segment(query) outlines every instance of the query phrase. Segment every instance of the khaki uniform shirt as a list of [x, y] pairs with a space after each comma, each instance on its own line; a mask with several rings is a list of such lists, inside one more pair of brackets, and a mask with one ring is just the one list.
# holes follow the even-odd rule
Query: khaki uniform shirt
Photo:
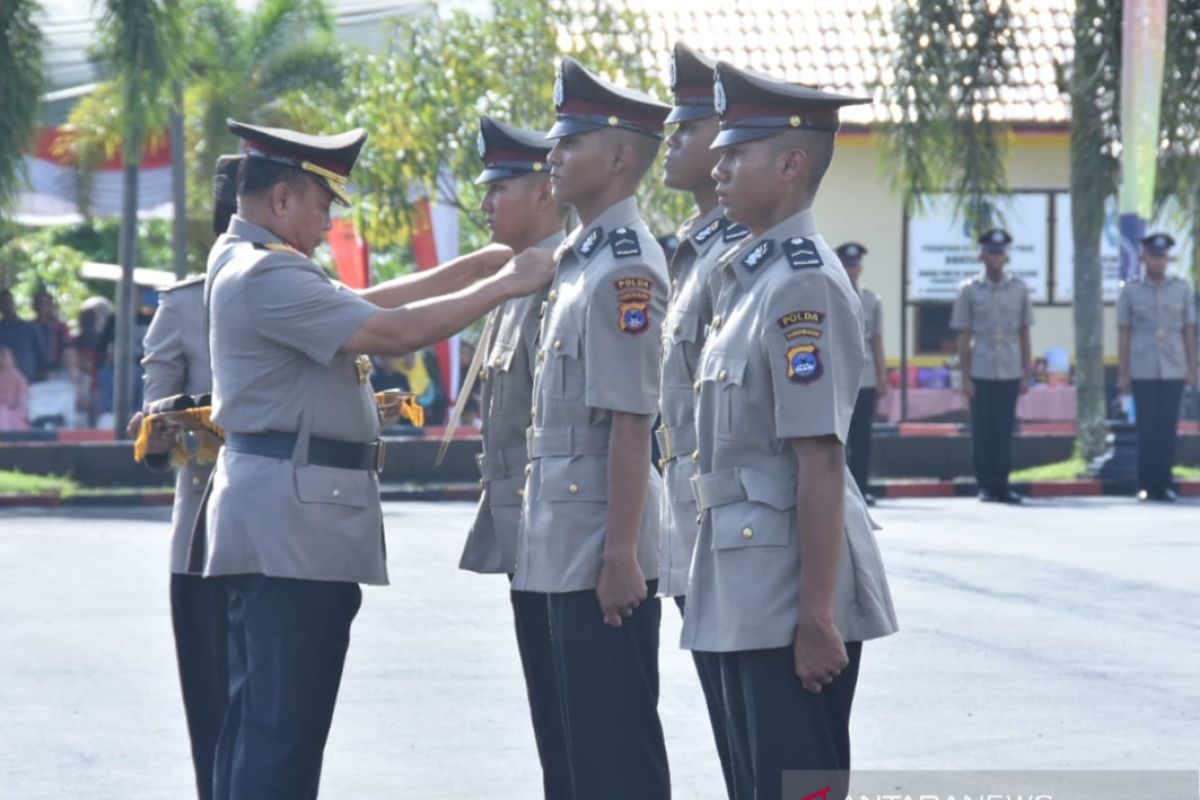
[[707, 327], [712, 320], [713, 306], [708, 287], [719, 256], [732, 245], [749, 234], [748, 228], [729, 222], [719, 205], [707, 214], [689, 219], [678, 231], [679, 247], [671, 262], [671, 297], [663, 330], [662, 374], [660, 407], [661, 425], [657, 434], [663, 472], [663, 491], [660, 520], [661, 532], [659, 593], [669, 598], [686, 594], [688, 574], [698, 528], [690, 480], [695, 472], [694, 452], [696, 448], [694, 380]]
[[[660, 374], [660, 333], [667, 302], [668, 273], [663, 252], [644, 224], [632, 197], [610, 207], [587, 228], [577, 228], [560, 248], [557, 275], [550, 290], [541, 326], [528, 445], [529, 459], [513, 589], [554, 593], [595, 589], [603, 562], [607, 525], [609, 439], [613, 412], [651, 416], [657, 409]], [[661, 479], [648, 463], [649, 475], [637, 555], [647, 581], [658, 578], [658, 516]]]
[[[480, 342], [478, 346], [488, 348], [481, 372], [482, 451], [478, 458], [483, 492], [461, 557], [460, 568], [481, 573], [513, 573], [515, 569], [517, 541], [527, 458], [526, 449], [541, 310], [549, 289], [511, 300], [498, 309], [491, 342]], [[560, 232], [538, 243], [535, 247], [554, 249], [565, 238]]]
[[858, 291], [862, 308], [865, 363], [860, 388], [865, 389], [875, 388], [877, 384], [877, 368], [873, 345], [874, 337], [882, 335], [882, 313], [880, 300], [872, 290], [865, 288]]
[[[161, 293], [159, 304], [145, 336], [143, 345], [144, 395], [146, 404], [179, 394], [199, 395], [211, 391], [212, 379], [204, 317], [204, 281], [202, 277], [185, 281]], [[173, 573], [186, 573], [188, 545], [212, 465], [188, 463], [177, 469], [172, 517], [173, 531], [170, 550], [170, 568]]]
[[383, 584], [387, 582], [381, 509], [375, 473], [308, 464], [309, 435], [368, 444], [379, 437], [378, 411], [367, 376], [359, 371], [355, 356], [338, 350], [380, 308], [331, 281], [317, 264], [283, 244], [269, 232], [235, 216], [227, 233], [218, 239], [210, 255], [208, 286], [215, 422], [229, 432], [249, 433], [275, 431], [298, 433], [298, 443], [290, 461], [222, 449], [215, 469], [208, 508], [204, 575], [251, 573], [288, 578]]
[[971, 334], [971, 378], [996, 380], [1013, 380], [1022, 378], [1024, 373], [1020, 344], [1020, 331], [1034, 324], [1029, 290], [1021, 279], [1007, 272], [999, 282], [993, 282], [982, 273], [962, 283], [953, 307], [950, 325], [954, 330], [969, 330]]
[[[798, 468], [790, 439], [832, 435], [845, 442], [863, 369], [861, 303], [834, 253], [817, 233], [812, 211], [803, 211], [783, 221], [759, 238], [747, 240], [721, 257], [722, 288], [699, 365], [697, 420], [699, 459], [695, 493], [702, 520], [693, 560], [681, 642], [685, 648], [703, 651], [736, 651], [791, 646], [798, 618], [802, 525], [821, 510], [796, 508]], [[866, 506], [847, 470], [843, 503], [845, 518], [834, 600], [834, 621], [847, 642], [889, 635], [897, 629], [889, 588]]]
[[1186, 352], [1184, 348], [1184, 327], [1196, 324], [1196, 314], [1192, 291], [1186, 280], [1173, 276], [1166, 276], [1157, 283], [1142, 278], [1127, 282], [1122, 288], [1118, 304], [1118, 328], [1130, 328], [1129, 375], [1132, 380], [1185, 380], [1187, 371]]

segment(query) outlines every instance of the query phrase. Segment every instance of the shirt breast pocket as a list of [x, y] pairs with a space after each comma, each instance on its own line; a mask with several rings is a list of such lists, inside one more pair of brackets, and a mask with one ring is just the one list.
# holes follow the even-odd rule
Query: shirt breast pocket
[[[671, 387], [682, 388], [691, 388], [695, 380], [692, 359], [687, 356], [689, 348], [693, 349], [700, 338], [701, 319], [699, 313], [694, 311], [686, 311], [669, 320], [664, 329], [663, 337], [664, 343], [664, 384]], [[667, 356], [677, 349], [683, 349], [682, 357], [678, 353], [673, 359]]]
[[743, 468], [738, 470], [738, 479], [745, 494], [745, 501], [718, 506], [712, 509], [713, 550], [728, 550], [757, 547], [786, 547], [791, 544], [796, 493], [794, 477], [784, 480], [781, 476]]
[[316, 465], [301, 465], [296, 467], [294, 472], [297, 497], [302, 504], [325, 504], [358, 508], [365, 508], [370, 500], [369, 486], [371, 479], [364, 471], [343, 469]]
[[735, 439], [745, 435], [752, 426], [748, 419], [752, 415], [747, 403], [749, 399], [744, 383], [747, 361], [745, 356], [720, 352], [712, 352], [702, 361], [700, 381], [713, 384], [715, 400], [717, 437], [725, 439]]
[[584, 389], [584, 368], [580, 358], [581, 344], [579, 335], [563, 333], [543, 344], [546, 355], [545, 364], [547, 385], [551, 397], [566, 400], [578, 400], [582, 398]]

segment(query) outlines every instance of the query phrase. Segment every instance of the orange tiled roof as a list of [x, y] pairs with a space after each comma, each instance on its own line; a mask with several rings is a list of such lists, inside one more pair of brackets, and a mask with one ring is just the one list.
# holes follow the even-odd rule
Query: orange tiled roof
[[[894, 0], [611, 0], [619, 5], [642, 13], [649, 19], [658, 62], [666, 80], [670, 48], [679, 38], [707, 55], [785, 78], [844, 93], [866, 95], [878, 79], [887, 85], [892, 77], [890, 67], [878, 59], [876, 53], [902, 46], [890, 23]], [[1069, 120], [1069, 105], [1055, 85], [1055, 63], [1069, 62], [1073, 53], [1072, 20], [1074, 0], [1011, 0], [1017, 56], [995, 109], [996, 118], [1019, 124], [1062, 125]], [[897, 111], [882, 103], [882, 90], [874, 91], [875, 103], [842, 110], [845, 123], [864, 125], [887, 120]]]

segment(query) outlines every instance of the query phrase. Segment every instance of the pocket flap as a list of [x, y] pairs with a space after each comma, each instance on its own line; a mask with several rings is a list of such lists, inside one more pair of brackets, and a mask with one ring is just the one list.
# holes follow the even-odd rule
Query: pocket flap
[[595, 457], [576, 457], [568, 459], [541, 459], [541, 484], [538, 498], [556, 502], [577, 502], [581, 501], [600, 502], [607, 500], [607, 459]]
[[295, 482], [298, 499], [303, 503], [322, 503], [360, 508], [366, 507], [370, 498], [370, 484], [373, 479], [367, 472], [360, 470], [350, 470], [309, 464], [296, 466], [294, 470]]
[[747, 360], [745, 356], [737, 355], [714, 351], [703, 359], [700, 377], [701, 381], [714, 382], [724, 385], [739, 385], [743, 383]]
[[516, 343], [495, 342], [490, 353], [489, 352], [490, 359], [485, 365], [494, 371], [501, 372], [506, 372], [510, 369], [512, 360], [516, 350]]
[[560, 334], [550, 341], [545, 342], [543, 346], [548, 353], [553, 357], [560, 357], [579, 358], [579, 336], [576, 334]]
[[522, 475], [501, 478], [488, 482], [486, 488], [489, 504], [496, 507], [513, 506], [521, 506], [523, 499], [526, 478]]
[[691, 311], [683, 311], [671, 321], [669, 333], [670, 341], [675, 344], [683, 342], [696, 342], [699, 338], [701, 323], [699, 312]]
[[770, 473], [763, 471], [744, 467], [739, 469], [739, 477], [748, 500], [767, 505], [777, 510], [785, 511], [796, 507], [797, 487], [795, 480], [784, 475]]
[[726, 550], [768, 546], [773, 547], [785, 547], [790, 544], [793, 510], [782, 511], [760, 503], [742, 502], [718, 507], [711, 510], [711, 520], [713, 535], [712, 550]]

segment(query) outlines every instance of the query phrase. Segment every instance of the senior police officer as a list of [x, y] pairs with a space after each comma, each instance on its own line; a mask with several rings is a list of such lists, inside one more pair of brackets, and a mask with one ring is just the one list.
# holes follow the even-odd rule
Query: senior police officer
[[[697, 210], [677, 231], [678, 246], [670, 261], [671, 292], [663, 332], [663, 356], [660, 405], [661, 425], [656, 432], [663, 471], [663, 492], [661, 505], [660, 594], [674, 598], [683, 612], [688, 578], [698, 527], [690, 480], [695, 473], [696, 444], [693, 385], [701, 348], [714, 315], [710, 284], [719, 255], [749, 234], [748, 227], [729, 221], [716, 198], [716, 185], [711, 174], [718, 156], [710, 147], [718, 131], [717, 113], [713, 103], [713, 61], [679, 42], [673, 50], [671, 75], [675, 106], [665, 122], [676, 125], [668, 140], [664, 171], [665, 186], [692, 194]], [[732, 776], [722, 703], [719, 659], [713, 654], [696, 652], [693, 656], [708, 708], [727, 789], [732, 796]]]
[[650, 468], [651, 424], [658, 400], [661, 327], [666, 304], [668, 275], [663, 253], [641, 219], [633, 194], [656, 156], [669, 108], [646, 95], [602, 81], [571, 58], [563, 58], [555, 91], [557, 120], [548, 137], [556, 141], [548, 159], [555, 199], [574, 208], [581, 222], [559, 249], [558, 270], [542, 321], [528, 444], [530, 456], [513, 588], [549, 594], [550, 630], [562, 692], [563, 714], [575, 800], [623, 798], [659, 800], [671, 794], [665, 749], [658, 713], [658, 631], [661, 607], [657, 599], [659, 475]]
[[1029, 289], [1020, 278], [1005, 270], [1012, 238], [1007, 231], [992, 228], [978, 237], [985, 271], [961, 284], [952, 310], [951, 327], [959, 331], [957, 344], [962, 372], [962, 390], [970, 401], [973, 457], [980, 501], [1019, 504], [1024, 499], [1008, 486], [1017, 397], [1027, 391], [1032, 368], [1030, 333], [1033, 317]]
[[[768, 78], [721, 63], [716, 66], [716, 103], [722, 126], [713, 146], [722, 153], [714, 172], [718, 197], [730, 218], [750, 227], [751, 235], [720, 258], [720, 286], [710, 332], [701, 355], [697, 384], [698, 473], [693, 484], [702, 521], [692, 567], [681, 643], [686, 649], [719, 653], [737, 800], [781, 798], [785, 770], [830, 770], [844, 793], [850, 755], [848, 723], [863, 641], [893, 633], [897, 627], [881, 559], [864, 502], [846, 469], [843, 450], [864, 364], [860, 301], [838, 260], [817, 231], [811, 204], [832, 157], [839, 107], [862, 101]], [[799, 798], [823, 787], [793, 788]]]
[[1144, 266], [1144, 277], [1129, 281], [1122, 288], [1118, 303], [1119, 353], [1118, 381], [1121, 392], [1134, 394], [1137, 436], [1138, 499], [1171, 502], [1177, 499], [1172, 478], [1179, 411], [1184, 386], [1195, 386], [1197, 378], [1196, 313], [1192, 290], [1183, 278], [1166, 275], [1170, 249], [1176, 243], [1167, 233], [1154, 233], [1141, 240], [1141, 260]]
[[369, 383], [369, 354], [402, 355], [447, 337], [503, 302], [545, 286], [553, 272], [549, 252], [530, 249], [509, 263], [510, 249], [494, 245], [433, 270], [356, 292], [334, 284], [310, 257], [330, 226], [330, 204], [347, 202], [346, 182], [367, 134], [359, 129], [328, 138], [230, 121], [230, 130], [245, 141], [245, 160], [238, 172], [238, 213], [210, 253], [206, 295], [213, 374], [213, 417], [226, 436], [212, 477], [204, 536], [194, 535], [190, 563], [222, 581], [230, 595], [230, 703], [217, 746], [214, 786], [216, 797], [238, 800], [316, 798], [323, 754], [348, 645], [350, 626], [362, 599], [358, 583], [383, 584], [387, 579], [376, 469], [381, 461], [378, 412]]
[[[162, 471], [170, 467], [169, 453], [183, 436], [189, 459], [177, 468], [172, 516], [170, 599], [178, 668], [194, 767], [197, 795], [202, 800], [212, 798], [213, 756], [228, 697], [227, 602], [223, 585], [187, 572], [187, 546], [213, 465], [200, 461], [200, 440], [211, 435], [200, 431], [183, 432], [167, 424], [158, 424], [152, 433], [146, 465]], [[147, 408], [164, 399], [183, 394], [194, 396], [210, 393], [212, 382], [203, 304], [203, 276], [179, 282], [161, 293], [159, 305], [144, 338], [144, 397]], [[236, 175], [241, 156], [221, 156], [217, 161], [213, 184], [213, 234], [222, 235], [236, 209]], [[129, 425], [131, 436], [140, 428], [143, 412], [137, 413]]]
[[[478, 344], [483, 361], [481, 402], [483, 447], [479, 462], [483, 492], [459, 567], [475, 572], [513, 575], [527, 460], [526, 445], [540, 314], [548, 289], [530, 295], [509, 301], [494, 311]], [[487, 188], [481, 204], [493, 241], [521, 252], [530, 247], [555, 249], [564, 238], [562, 206], [552, 196], [546, 159], [551, 147], [545, 132], [517, 128], [485, 115], [480, 122], [479, 148], [484, 167], [476, 181]], [[551, 648], [547, 596], [543, 592], [510, 591], [518, 646], [543, 775], [544, 796], [549, 800], [572, 797], [561, 708]], [[470, 387], [463, 387], [462, 398], [469, 395]]]
[[865, 364], [846, 444], [848, 468], [869, 507], [875, 504], [875, 497], [868, 491], [873, 422], [878, 399], [888, 392], [887, 370], [882, 337], [882, 312], [879, 297], [871, 289], [859, 286], [863, 258], [868, 252], [866, 247], [856, 242], [848, 242], [837, 247], [835, 251], [860, 298], [862, 308]]

